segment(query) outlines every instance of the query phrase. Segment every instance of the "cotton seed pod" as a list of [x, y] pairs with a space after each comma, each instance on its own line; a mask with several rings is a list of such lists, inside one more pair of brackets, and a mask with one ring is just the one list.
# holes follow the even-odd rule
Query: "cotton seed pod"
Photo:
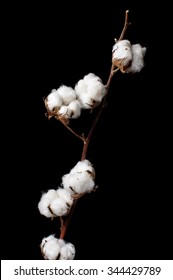
[[49, 236], [44, 238], [43, 239], [40, 245], [42, 256], [43, 254], [44, 259], [49, 260], [58, 260], [56, 259], [63, 260], [73, 260], [75, 256], [75, 248], [73, 244], [68, 242], [66, 242], [62, 239], [57, 239], [53, 234]]
[[55, 112], [57, 112], [62, 105], [62, 99], [57, 90], [53, 89], [52, 91], [47, 97], [45, 101], [46, 106], [48, 109], [49, 110]]
[[126, 69], [126, 73], [136, 73], [141, 71], [141, 70], [144, 66], [144, 57], [146, 52], [146, 48], [141, 46], [140, 44], [135, 44], [133, 45], [132, 46], [132, 61], [130, 66]]
[[126, 40], [121, 40], [117, 42], [116, 42], [114, 46], [113, 45], [112, 54], [112, 62], [114, 66], [119, 68], [121, 72], [125, 72], [127, 67], [129, 66], [132, 60], [132, 56], [131, 45], [130, 41]]
[[42, 255], [43, 255], [44, 259], [49, 260], [55, 260], [59, 257], [60, 251], [60, 246], [57, 238], [54, 237], [54, 235], [51, 235], [45, 238], [43, 238], [43, 239], [40, 246]]

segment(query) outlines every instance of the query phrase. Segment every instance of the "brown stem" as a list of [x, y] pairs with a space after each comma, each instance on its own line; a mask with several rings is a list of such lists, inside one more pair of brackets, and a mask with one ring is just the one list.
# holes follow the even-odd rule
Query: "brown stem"
[[63, 224], [62, 229], [61, 227], [60, 237], [58, 238], [63, 239], [64, 239], [64, 237], [65, 235], [69, 224], [75, 208], [76, 207], [77, 199], [74, 199], [73, 204], [69, 213], [64, 223]]
[[[102, 103], [101, 103], [98, 111], [96, 116], [94, 120], [91, 128], [88, 134], [87, 138], [83, 138], [81, 135], [76, 136], [82, 140], [83, 140], [83, 148], [81, 157], [81, 161], [85, 159], [87, 154], [88, 148], [90, 142], [95, 129], [99, 119], [102, 111], [105, 105], [106, 101], [107, 94], [111, 83], [112, 78], [114, 75], [119, 69], [115, 69], [115, 66], [112, 64], [108, 80], [106, 84], [106, 88], [107, 92], [106, 95], [102, 101]], [[64, 239], [67, 229], [71, 219], [77, 203], [78, 198], [76, 198], [75, 200], [74, 198], [73, 204], [69, 213], [61, 229], [60, 234], [60, 239]], [[126, 10], [124, 27], [121, 33], [119, 40], [123, 40], [121, 39], [123, 38], [128, 25], [128, 12], [130, 11], [127, 11]], [[75, 133], [71, 131], [74, 135], [75, 135]], [[68, 126], [66, 127], [69, 129], [70, 129]]]
[[126, 10], [125, 15], [125, 19], [124, 26], [118, 41], [122, 40], [124, 37], [124, 35], [126, 31], [129, 24], [128, 22], [128, 18], [129, 10]]
[[77, 133], [64, 122], [63, 120], [59, 119], [62, 124], [73, 134], [78, 138], [84, 142], [85, 144], [85, 140], [86, 141], [84, 136], [82, 134], [82, 136]]
[[[98, 112], [95, 118], [92, 126], [85, 141], [84, 142], [81, 158], [81, 160], [83, 160], [87, 157], [86, 156], [88, 150], [88, 147], [94, 131], [98, 122], [100, 116], [103, 108], [104, 108], [106, 100], [106, 96], [105, 96], [101, 104]], [[60, 235], [60, 239], [64, 239], [66, 232], [72, 216], [77, 203], [77, 200], [79, 199], [74, 199], [73, 204], [70, 211], [69, 215], [67, 217], [65, 222], [61, 228]], [[107, 91], [107, 93], [111, 82], [111, 80], [114, 74], [112, 74], [112, 68], [111, 66], [110, 74], [106, 85]]]

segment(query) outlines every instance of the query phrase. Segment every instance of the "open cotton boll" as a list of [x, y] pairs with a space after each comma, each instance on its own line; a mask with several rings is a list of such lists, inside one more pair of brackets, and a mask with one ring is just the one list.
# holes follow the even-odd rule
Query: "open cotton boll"
[[75, 249], [74, 245], [70, 243], [66, 243], [65, 245], [60, 248], [60, 255], [59, 260], [73, 260], [75, 256]]
[[43, 238], [41, 243], [40, 245], [41, 249], [45, 244], [47, 242], [54, 239], [55, 237], [55, 235], [51, 234], [53, 235], [49, 235], [48, 237]]
[[49, 207], [50, 207], [51, 202], [52, 202], [55, 198], [56, 200], [57, 194], [56, 190], [50, 189], [48, 192], [44, 193], [43, 194], [38, 205], [38, 208], [41, 214], [49, 218], [51, 218], [55, 216], [51, 211]]
[[62, 105], [58, 112], [58, 114], [66, 118], [68, 118], [68, 114], [67, 116], [68, 110], [68, 106], [66, 105]]
[[67, 113], [69, 116], [69, 118], [75, 119], [79, 117], [81, 113], [81, 106], [80, 102], [76, 99], [77, 100], [74, 100], [71, 102], [70, 103], [68, 106], [68, 111], [66, 111], [71, 113]]
[[50, 208], [52, 212], [53, 213], [57, 216], [61, 216], [65, 215], [69, 212], [70, 206], [63, 198], [58, 197], [52, 201], [50, 205]]
[[101, 82], [101, 79], [93, 73], [88, 73], [90, 74], [85, 75], [83, 79], [86, 84], [87, 84], [92, 80], [94, 79]]
[[84, 172], [89, 171], [92, 175], [93, 173], [93, 177], [95, 175], [95, 171], [90, 161], [86, 159], [81, 161], [80, 161], [71, 169], [70, 174], [72, 174], [80, 172]]
[[60, 251], [60, 246], [58, 240], [58, 239], [51, 235], [51, 238], [47, 237], [49, 238], [44, 238], [40, 246], [41, 248], [42, 253], [45, 259], [50, 260], [56, 260], [58, 258]]
[[83, 79], [82, 79], [76, 84], [75, 88], [76, 94], [80, 103], [81, 103], [81, 107], [84, 109], [90, 109], [96, 107], [102, 100], [106, 93], [106, 91], [105, 87], [102, 82], [100, 78], [94, 74], [92, 73], [88, 73], [90, 74], [85, 75]]
[[76, 99], [76, 94], [73, 88], [65, 86], [66, 85], [63, 85], [59, 87], [57, 91], [58, 91], [58, 93], [61, 97], [63, 101], [63, 105], [69, 105], [69, 103]]
[[70, 192], [72, 194], [80, 194], [92, 191], [94, 189], [95, 185], [95, 183], [91, 175], [87, 172], [80, 172], [82, 173], [67, 174], [62, 177], [62, 184], [66, 190]]
[[82, 79], [80, 80], [79, 80], [77, 84], [75, 86], [75, 90], [77, 97], [78, 97], [83, 94], [86, 94], [87, 92], [87, 86], [86, 82]]
[[131, 45], [130, 41], [126, 40], [120, 40], [113, 46], [112, 55], [112, 63], [117, 67], [124, 73], [126, 69], [129, 65], [131, 62], [132, 58], [132, 54]]
[[130, 67], [129, 66], [126, 70], [127, 73], [133, 73], [140, 72], [141, 70], [144, 66], [144, 57], [146, 52], [146, 48], [141, 46], [140, 44], [136, 44], [132, 45], [132, 61]]
[[59, 95], [57, 90], [53, 89], [55, 90], [51, 90], [53, 91], [47, 96], [46, 101], [47, 106], [50, 111], [57, 110], [61, 107], [62, 103], [62, 99], [60, 95]]
[[100, 82], [96, 80], [91, 80], [89, 84], [88, 85], [88, 96], [89, 94], [91, 98], [96, 101], [100, 103], [105, 95], [106, 93], [106, 89], [104, 85]]
[[38, 206], [38, 210], [39, 208], [40, 214], [41, 214], [47, 217], [48, 218], [53, 218], [55, 215], [50, 211], [49, 207], [51, 202], [50, 200], [46, 198], [42, 198], [39, 203]]
[[70, 205], [68, 206], [71, 206], [73, 202], [73, 198], [71, 196], [68, 191], [63, 188], [59, 188], [58, 190], [57, 188], [57, 193], [59, 198], [61, 198], [68, 204]]

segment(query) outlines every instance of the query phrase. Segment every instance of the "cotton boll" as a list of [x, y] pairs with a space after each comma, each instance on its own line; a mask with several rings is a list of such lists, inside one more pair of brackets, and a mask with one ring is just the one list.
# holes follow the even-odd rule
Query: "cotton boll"
[[41, 214], [49, 218], [51, 218], [55, 216], [52, 212], [50, 208], [49, 208], [52, 201], [57, 197], [57, 193], [56, 190], [50, 189], [48, 192], [43, 194], [38, 205], [38, 208]]
[[92, 80], [94, 79], [98, 81], [101, 81], [101, 79], [93, 73], [88, 73], [90, 74], [85, 75], [83, 80], [85, 80], [83, 81], [87, 84]]
[[81, 113], [81, 106], [80, 102], [76, 99], [77, 100], [74, 100], [71, 102], [70, 103], [68, 106], [67, 114], [69, 117], [70, 118], [75, 119], [79, 117]]
[[60, 251], [60, 255], [59, 260], [73, 260], [75, 256], [75, 249], [74, 245], [70, 243], [66, 243], [63, 247], [61, 247]]
[[117, 67], [124, 73], [126, 69], [129, 65], [131, 62], [132, 58], [132, 54], [131, 45], [130, 41], [126, 40], [120, 40], [113, 46], [112, 55], [112, 63]]
[[84, 94], [81, 94], [79, 98], [80, 99], [78, 99], [81, 104], [81, 108], [84, 109], [92, 109], [96, 103], [96, 105], [98, 105], [96, 101], [89, 95], [88, 96], [88, 92]]
[[51, 234], [53, 235], [51, 235], [47, 237], [43, 238], [40, 246], [42, 248], [45, 244], [47, 242], [54, 239], [55, 237], [55, 235]]
[[57, 195], [57, 191], [55, 189], [51, 189], [49, 190], [45, 193], [43, 193], [42, 198], [46, 198], [52, 200], [55, 198], [56, 198]]
[[46, 102], [47, 106], [50, 111], [57, 110], [61, 107], [62, 103], [62, 99], [60, 95], [59, 95], [57, 90], [52, 90], [52, 91], [47, 97]]
[[95, 171], [90, 161], [86, 159], [81, 161], [80, 161], [71, 169], [70, 174], [71, 174], [89, 171], [92, 175], [93, 173], [93, 177], [95, 175]]
[[41, 245], [40, 245], [42, 253], [45, 259], [50, 260], [56, 260], [58, 258], [60, 251], [60, 246], [58, 240], [58, 239], [51, 235], [49, 239], [49, 236], [48, 238], [44, 238], [42, 241]]
[[106, 91], [105, 87], [102, 82], [100, 78], [94, 74], [92, 73], [88, 73], [90, 74], [85, 75], [83, 79], [78, 82], [75, 87], [76, 94], [81, 105], [81, 108], [86, 109], [90, 109], [96, 107], [102, 100], [106, 93]]
[[71, 206], [73, 202], [73, 198], [71, 196], [68, 191], [62, 188], [59, 188], [57, 191], [58, 197], [63, 199], [69, 206]]
[[73, 89], [70, 87], [69, 87], [62, 85], [63, 86], [59, 87], [57, 91], [58, 91], [58, 93], [61, 97], [63, 101], [63, 105], [69, 105], [69, 103], [76, 99], [76, 94], [74, 90], [75, 89]]
[[62, 116], [64, 118], [68, 119], [68, 106], [66, 105], [62, 105], [58, 112], [58, 115]]
[[80, 96], [87, 93], [87, 85], [83, 79], [82, 79], [80, 80], [79, 80], [77, 84], [75, 86], [75, 90], [77, 97], [81, 97]]
[[50, 205], [50, 208], [52, 212], [53, 213], [57, 216], [61, 216], [65, 215], [69, 212], [70, 206], [63, 198], [58, 197], [52, 201]]
[[41, 214], [48, 218], [53, 218], [55, 216], [51, 211], [49, 208], [51, 201], [49, 199], [43, 198], [42, 198], [39, 203], [38, 206], [38, 210], [39, 208], [40, 214]]
[[85, 172], [80, 172], [82, 173], [67, 174], [62, 177], [62, 184], [66, 190], [70, 192], [72, 194], [80, 194], [92, 191], [94, 189], [95, 185], [95, 183], [93, 179], [90, 174], [91, 173]]
[[92, 99], [99, 103], [101, 102], [106, 93], [106, 91], [105, 87], [101, 82], [94, 80], [92, 82], [92, 79], [88, 85], [88, 94], [90, 95]]
[[127, 73], [133, 73], [140, 72], [143, 67], [144, 67], [144, 57], [146, 52], [146, 48], [145, 47], [141, 47], [141, 45], [139, 44], [136, 44], [132, 45], [132, 61], [130, 67], [129, 66], [126, 70]]

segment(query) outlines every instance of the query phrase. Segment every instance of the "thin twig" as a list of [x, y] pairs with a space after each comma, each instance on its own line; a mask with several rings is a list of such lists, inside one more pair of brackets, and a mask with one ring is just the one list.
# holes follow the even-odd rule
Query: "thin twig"
[[63, 120], [59, 119], [60, 122], [73, 134], [78, 138], [84, 142], [85, 144], [86, 140], [84, 136], [83, 134], [82, 136], [77, 133], [64, 122]]
[[46, 98], [44, 101], [47, 112], [48, 119], [51, 119], [49, 118], [54, 117], [62, 123], [70, 132], [85, 143], [85, 139], [84, 135], [80, 135], [77, 133], [70, 127], [68, 125], [65, 121], [66, 120], [64, 120], [59, 116], [58, 116], [56, 112], [50, 111], [47, 105]]
[[129, 10], [126, 10], [125, 15], [125, 20], [123, 29], [120, 36], [118, 40], [119, 41], [123, 39], [126, 31], [129, 24], [128, 19]]

